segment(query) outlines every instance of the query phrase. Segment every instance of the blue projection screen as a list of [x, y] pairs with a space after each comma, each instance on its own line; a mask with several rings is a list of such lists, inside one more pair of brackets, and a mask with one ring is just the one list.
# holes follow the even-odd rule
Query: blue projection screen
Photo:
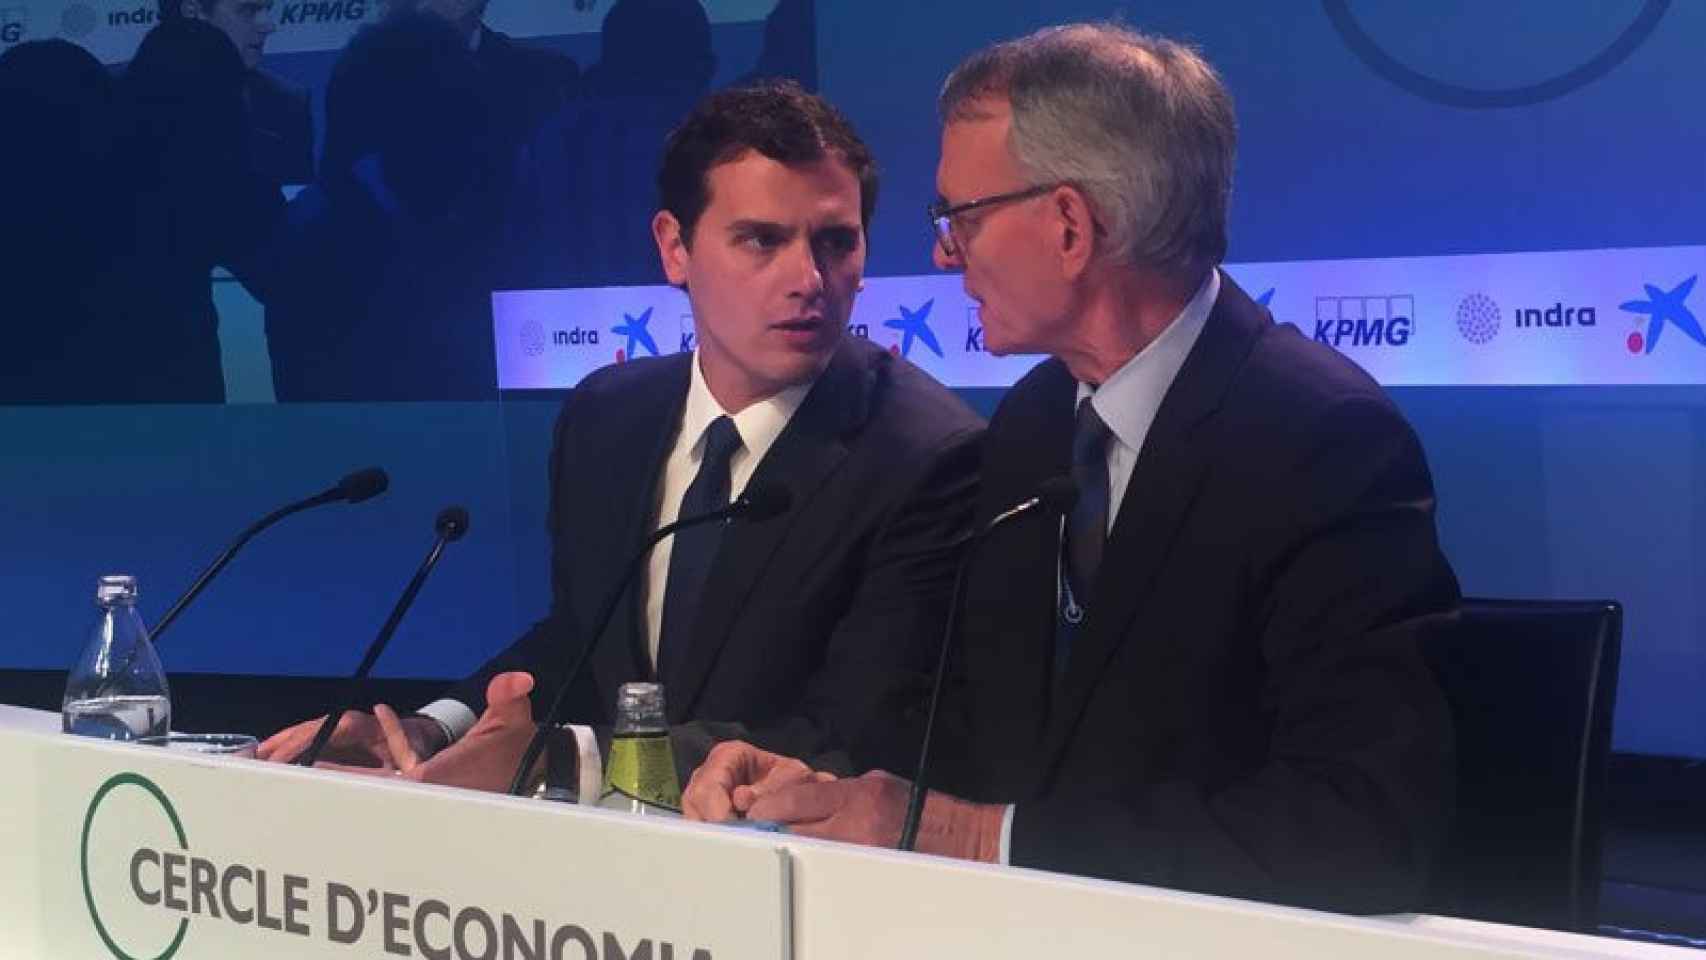
[[[1059, 21], [1110, 18], [1196, 43], [1227, 79], [1241, 121], [1228, 273], [1284, 321], [1342, 351], [1383, 381], [1417, 427], [1436, 477], [1442, 540], [1469, 595], [1617, 599], [1627, 607], [1616, 749], [1706, 758], [1706, 730], [1695, 705], [1706, 682], [1706, 612], [1693, 578], [1706, 564], [1706, 296], [1696, 281], [1706, 269], [1706, 5], [1652, 0], [1389, 3], [1376, 0], [906, 3], [685, 0], [707, 29], [655, 39], [651, 61], [697, 68], [696, 91], [762, 73], [787, 73], [814, 85], [846, 111], [876, 153], [884, 179], [854, 328], [957, 387], [985, 411], [1035, 359], [990, 357], [958, 278], [933, 271], [924, 208], [935, 197], [936, 91], [955, 61], [983, 44]], [[387, 675], [456, 676], [511, 641], [547, 604], [546, 467], [556, 393], [603, 363], [692, 345], [686, 298], [662, 285], [647, 229], [658, 143], [692, 98], [667, 91], [604, 99], [621, 46], [604, 19], [622, 4], [491, 2], [489, 26], [577, 63], [581, 91], [530, 119], [492, 255], [465, 262], [443, 251], [487, 245], [434, 240], [375, 249], [343, 198], [411, 197], [328, 139], [328, 90], [357, 27], [380, 20], [379, 3], [280, 3], [263, 68], [309, 92], [320, 169], [284, 208], [306, 251], [268, 260], [286, 293], [268, 300], [266, 282], [214, 284], [225, 404], [0, 405], [0, 667], [64, 668], [79, 651], [97, 574], [135, 572], [153, 617], [230, 535], [256, 515], [372, 462], [391, 470], [394, 490], [381, 501], [299, 517], [255, 543], [179, 625], [162, 651], [169, 670], [324, 675], [348, 672], [429, 540], [431, 516], [450, 501], [472, 508], [472, 534], [449, 554], [378, 669]], [[118, 65], [148, 31], [150, 3], [21, 1], [0, 5], [0, 45], [61, 36]], [[74, 375], [128, 338], [92, 333], [22, 340]], [[0, 298], [8, 333], [65, 325], [58, 301], [14, 295], [29, 279], [11, 272]], [[293, 370], [292, 355], [322, 360], [339, 342], [349, 345], [346, 365]], [[433, 372], [446, 353], [471, 356], [471, 368]]]

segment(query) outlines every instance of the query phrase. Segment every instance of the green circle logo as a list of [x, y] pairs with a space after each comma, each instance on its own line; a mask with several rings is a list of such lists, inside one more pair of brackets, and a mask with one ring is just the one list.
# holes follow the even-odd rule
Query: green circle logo
[[[103, 923], [95, 903], [89, 879], [88, 858], [90, 832], [98, 807], [109, 794], [120, 787], [129, 786], [140, 788], [154, 798], [165, 812], [173, 828], [180, 848], [188, 850], [187, 837], [175, 809], [163, 791], [154, 783], [141, 775], [133, 773], [122, 773], [109, 778], [96, 792], [90, 803], [83, 825], [80, 844], [80, 866], [83, 890], [90, 916], [102, 941], [118, 960], [146, 960], [126, 952], [116, 943]], [[147, 960], [168, 960], [175, 955], [186, 935], [189, 922], [187, 917], [180, 920], [176, 934], [168, 946], [158, 955]]]

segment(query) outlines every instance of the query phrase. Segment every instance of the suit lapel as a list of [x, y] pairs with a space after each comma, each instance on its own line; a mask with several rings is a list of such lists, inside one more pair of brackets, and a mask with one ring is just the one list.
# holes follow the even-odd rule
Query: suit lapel
[[[962, 614], [968, 627], [957, 640], [977, 682], [966, 692], [974, 701], [979, 743], [994, 750], [982, 759], [983, 774], [1019, 795], [1026, 795], [1036, 767], [1029, 761], [1044, 742], [1054, 684], [1052, 635], [1056, 624], [1057, 561], [1060, 545], [1059, 515], [1018, 520], [993, 533], [979, 549]], [[1033, 495], [1045, 480], [1069, 474], [1076, 382], [1060, 361], [1049, 360], [1039, 367], [1025, 387], [1028, 395], [998, 416], [1003, 443], [987, 447], [978, 520], [980, 524]]]
[[733, 624], [778, 547], [797, 523], [811, 511], [809, 500], [847, 455], [846, 435], [867, 417], [871, 375], [855, 355], [855, 344], [844, 343], [750, 478], [748, 486], [773, 485], [786, 489], [791, 496], [791, 508], [783, 515], [758, 523], [733, 522], [725, 528], [716, 558], [704, 584], [690, 646], [665, 701], [671, 723], [683, 722], [693, 709], [732, 630]]
[[[611, 410], [604, 414], [610, 433], [609, 470], [600, 472], [619, 488], [594, 503], [625, 504], [609, 542], [619, 546], [619, 563], [627, 560], [651, 531], [664, 462], [674, 443], [685, 403], [692, 353], [671, 356], [656, 363], [656, 375], [632, 386], [632, 393], [619, 397]], [[592, 665], [602, 710], [613, 707], [619, 684], [653, 675], [644, 641], [642, 595], [637, 579], [619, 600], [606, 638], [593, 654]], [[597, 584], [597, 592], [587, 598], [595, 610], [622, 571], [612, 568], [612, 579]], [[637, 478], [643, 489], [619, 489]]]
[[1120, 646], [1134, 635], [1131, 625], [1147, 601], [1200, 487], [1213, 451], [1213, 416], [1268, 318], [1224, 273], [1221, 293], [1198, 340], [1165, 397], [1134, 467], [1091, 594], [1088, 616], [1071, 655], [1057, 708], [1052, 713], [1045, 758], [1053, 764], [1080, 718], [1092, 688]]

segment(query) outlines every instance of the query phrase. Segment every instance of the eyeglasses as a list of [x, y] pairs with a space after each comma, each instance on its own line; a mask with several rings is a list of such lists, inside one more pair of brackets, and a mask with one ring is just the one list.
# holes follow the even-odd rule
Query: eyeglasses
[[941, 199], [929, 205], [926, 210], [935, 239], [945, 254], [951, 257], [959, 255], [959, 248], [954, 237], [952, 224], [954, 218], [971, 211], [1036, 197], [1061, 186], [1059, 182], [1038, 185], [1014, 191], [989, 196], [950, 206]]

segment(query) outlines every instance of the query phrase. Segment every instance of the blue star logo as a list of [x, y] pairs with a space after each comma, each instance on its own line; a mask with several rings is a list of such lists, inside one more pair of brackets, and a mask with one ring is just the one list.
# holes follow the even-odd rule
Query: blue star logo
[[1255, 299], [1255, 303], [1265, 308], [1269, 307], [1276, 288], [1270, 288]]
[[634, 357], [636, 343], [643, 346], [653, 356], [659, 356], [659, 350], [648, 328], [653, 311], [649, 307], [637, 317], [624, 313], [625, 322], [612, 328], [611, 332], [619, 336], [627, 336], [626, 356], [630, 358]]
[[[1644, 284], [1647, 299], [1626, 301], [1619, 306], [1623, 311], [1650, 316], [1644, 344], [1644, 354], [1652, 354], [1667, 321], [1699, 344], [1706, 346], [1706, 333], [1685, 303], [1698, 278], [1697, 273], [1667, 292], [1651, 284]], [[1631, 352], [1641, 348], [1638, 333], [1631, 336], [1630, 343]]]
[[943, 351], [928, 323], [928, 318], [933, 306], [933, 298], [913, 312], [902, 306], [898, 308], [901, 316], [885, 321], [886, 327], [900, 331], [903, 337], [901, 351], [903, 357], [909, 356], [915, 338], [919, 340], [937, 356], [943, 358]]

